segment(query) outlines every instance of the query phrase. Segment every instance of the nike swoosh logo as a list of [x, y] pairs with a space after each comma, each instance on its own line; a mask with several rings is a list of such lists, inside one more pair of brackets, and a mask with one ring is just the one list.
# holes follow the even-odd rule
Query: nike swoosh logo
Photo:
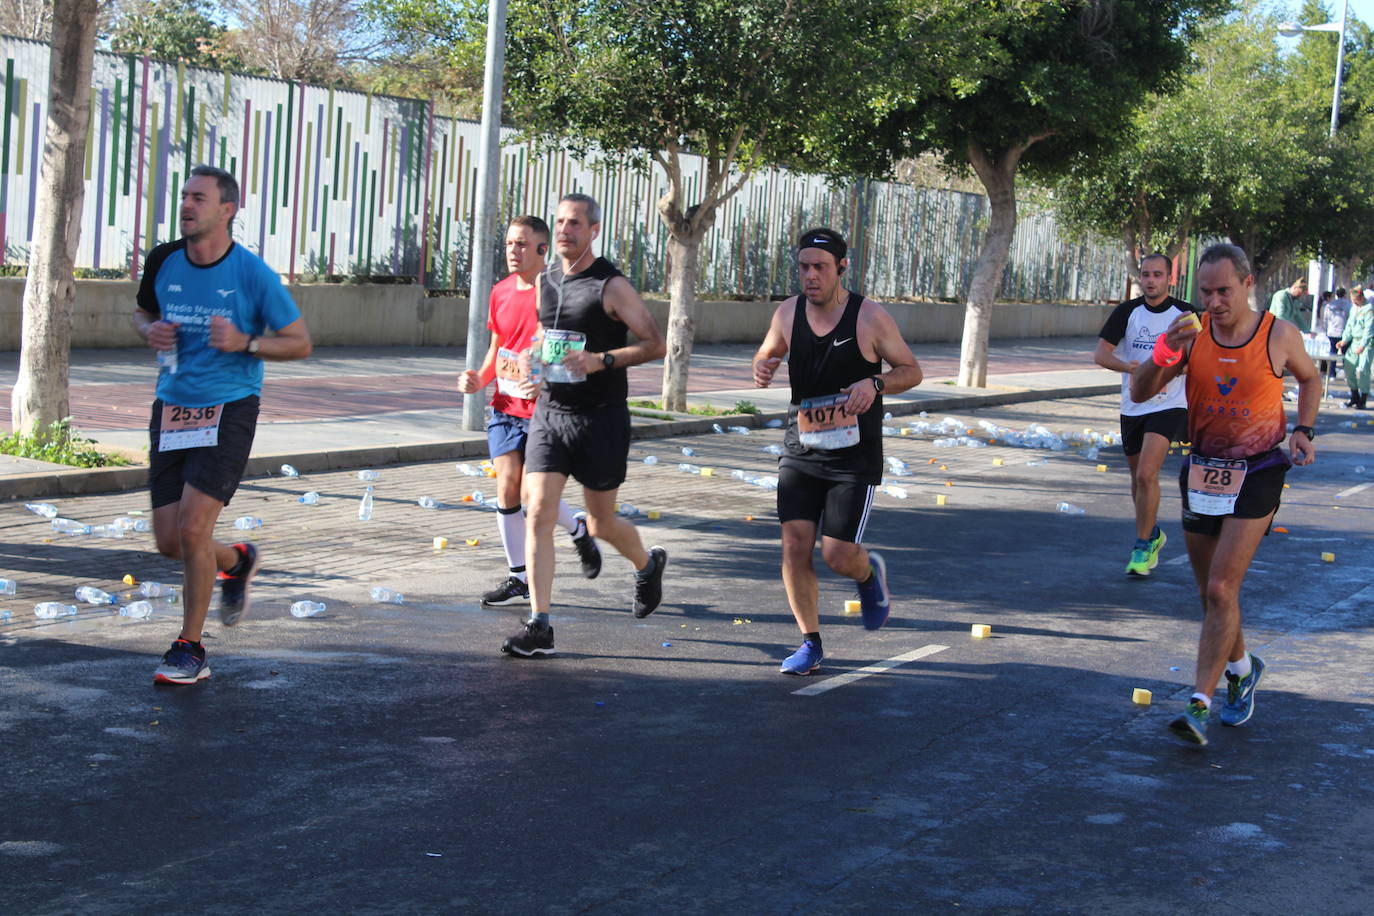
[[836, 340], [832, 342], [832, 347], [838, 347], [854, 339], [853, 337], [840, 340]]

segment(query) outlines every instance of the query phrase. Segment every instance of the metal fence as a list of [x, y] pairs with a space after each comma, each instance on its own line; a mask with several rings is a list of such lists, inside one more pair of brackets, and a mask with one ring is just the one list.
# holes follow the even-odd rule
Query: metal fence
[[[93, 76], [91, 125], [78, 267], [136, 272], [150, 247], [176, 237], [179, 189], [192, 165], [209, 162], [237, 175], [243, 193], [234, 236], [284, 275], [337, 274], [416, 277], [429, 288], [464, 288], [469, 270], [479, 124], [440, 116], [430, 102], [369, 95], [98, 52]], [[854, 285], [868, 294], [883, 297], [959, 298], [967, 288], [988, 215], [988, 201], [980, 195], [866, 181], [835, 187], [816, 176], [764, 169], [722, 208], [702, 248], [700, 289], [720, 295], [760, 296], [795, 291], [792, 240], [807, 225], [827, 223], [852, 238]], [[540, 152], [504, 130], [500, 198], [503, 217], [525, 212], [548, 216], [564, 192], [589, 192], [603, 204], [602, 250], [645, 291], [665, 290], [667, 235], [654, 207], [667, 182], [659, 167], [577, 161], [563, 151]], [[0, 264], [24, 262], [30, 242], [47, 101], [48, 45], [0, 35], [4, 93], [0, 140]], [[1062, 238], [1051, 213], [1022, 215], [1001, 293], [1011, 299], [1083, 300], [1119, 298], [1127, 277], [1116, 243]], [[686, 166], [688, 200], [697, 199], [705, 164], [693, 156]]]

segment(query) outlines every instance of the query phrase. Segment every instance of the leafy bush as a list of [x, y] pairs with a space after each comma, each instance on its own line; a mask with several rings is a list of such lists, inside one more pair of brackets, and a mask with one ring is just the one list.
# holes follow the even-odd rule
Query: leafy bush
[[41, 434], [31, 437], [23, 436], [16, 432], [0, 437], [0, 454], [86, 468], [129, 465], [133, 462], [117, 455], [110, 455], [99, 451], [94, 441], [74, 435], [70, 427], [72, 418], [68, 417], [50, 424]]

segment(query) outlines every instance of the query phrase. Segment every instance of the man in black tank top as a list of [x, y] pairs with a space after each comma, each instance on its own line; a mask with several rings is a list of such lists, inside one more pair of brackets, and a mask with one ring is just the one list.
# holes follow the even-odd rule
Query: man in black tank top
[[[553, 631], [549, 617], [555, 561], [553, 534], [564, 489], [570, 476], [582, 484], [591, 536], [610, 544], [636, 568], [631, 609], [636, 617], [647, 617], [660, 604], [667, 552], [657, 545], [646, 551], [634, 525], [616, 513], [618, 489], [625, 479], [630, 437], [626, 368], [663, 357], [666, 349], [661, 331], [636, 290], [607, 259], [592, 256], [591, 247], [600, 230], [600, 206], [585, 194], [568, 194], [559, 202], [554, 225], [554, 243], [559, 255], [542, 276], [538, 287], [540, 327], [539, 357], [545, 383], [529, 425], [525, 461], [525, 489], [527, 496], [526, 558], [531, 615], [517, 634], [505, 640], [502, 651], [515, 657], [554, 655]], [[634, 332], [638, 342], [627, 346], [627, 330]]]
[[857, 581], [865, 628], [878, 629], [886, 622], [890, 607], [883, 557], [860, 546], [876, 486], [881, 480], [883, 461], [881, 438], [882, 394], [903, 392], [919, 384], [923, 374], [891, 315], [875, 302], [841, 288], [840, 278], [848, 264], [845, 239], [831, 229], [817, 228], [804, 231], [799, 239], [798, 268], [803, 293], [780, 304], [754, 361], [754, 382], [768, 388], [783, 357], [788, 356], [792, 394], [784, 453], [779, 460], [778, 513], [782, 528], [783, 578], [791, 610], [803, 635], [803, 645], [782, 663], [782, 674], [807, 675], [819, 668], [823, 653], [819, 628], [818, 583], [812, 558], [818, 528], [822, 536], [822, 556], [833, 571]]

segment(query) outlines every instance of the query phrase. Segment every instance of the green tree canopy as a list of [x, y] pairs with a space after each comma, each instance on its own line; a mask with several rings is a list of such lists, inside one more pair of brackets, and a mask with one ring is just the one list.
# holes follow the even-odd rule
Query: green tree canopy
[[206, 4], [198, 0], [127, 0], [115, 6], [109, 32], [110, 49], [118, 53], [130, 53], [168, 60], [177, 60], [200, 66], [213, 67], [232, 67], [236, 61], [224, 59], [223, 42], [226, 28], [210, 17]]

